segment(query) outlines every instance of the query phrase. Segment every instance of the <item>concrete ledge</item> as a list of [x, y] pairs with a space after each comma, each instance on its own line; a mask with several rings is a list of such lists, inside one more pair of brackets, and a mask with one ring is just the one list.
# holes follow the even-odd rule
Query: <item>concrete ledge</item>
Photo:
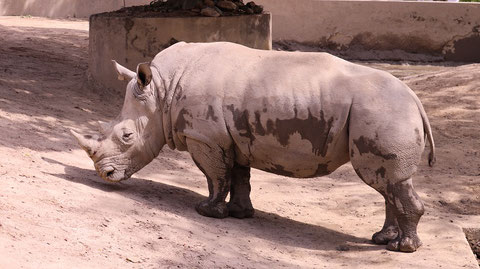
[[172, 38], [180, 41], [199, 42], [230, 41], [254, 48], [267, 50], [272, 48], [271, 23], [271, 15], [267, 14], [219, 17], [215, 18], [207, 17], [185, 17], [179, 18], [171, 17], [167, 18], [159, 17], [117, 17], [105, 14], [99, 14], [90, 16], [89, 70], [90, 74], [96, 83], [103, 87], [123, 90], [125, 84], [118, 81], [110, 60], [114, 59], [134, 71], [138, 63], [151, 61], [155, 55], [165, 48], [169, 46]]
[[[350, 58], [365, 59], [416, 60], [422, 60], [480, 62], [480, 3], [472, 3], [371, 1], [333, 1], [311, 0], [256, 0], [256, 3], [264, 5], [266, 9], [274, 15], [273, 40], [278, 41], [292, 41], [337, 52]], [[56, 17], [88, 17], [90, 14], [118, 9], [123, 6], [123, 1], [119, 0], [96, 1], [92, 0], [0, 0], [0, 15], [26, 15]], [[126, 6], [148, 4], [151, 0], [125, 0]], [[362, 52], [373, 50], [377, 52], [372, 54]], [[428, 55], [419, 57], [415, 54]]]
[[[294, 5], [292, 0], [257, 0], [257, 4], [263, 4], [267, 10], [273, 14], [273, 35], [275, 41], [283, 40], [318, 46], [335, 51], [346, 52], [371, 50], [393, 52], [395, 57], [399, 50], [409, 53], [430, 55], [436, 60], [475, 62], [480, 62], [480, 4], [476, 3], [417, 2], [371, 1], [338, 1], [296, 0]], [[387, 54], [383, 53], [381, 57], [388, 58]]]
[[[95, 13], [105, 12], [120, 9], [123, 5], [123, 0], [100, 0], [102, 1], [94, 0], [0, 0], [0, 15], [27, 15], [58, 18], [72, 17], [82, 18], [86, 18]], [[150, 3], [152, 0], [125, 0], [126, 6], [139, 5], [144, 5]]]

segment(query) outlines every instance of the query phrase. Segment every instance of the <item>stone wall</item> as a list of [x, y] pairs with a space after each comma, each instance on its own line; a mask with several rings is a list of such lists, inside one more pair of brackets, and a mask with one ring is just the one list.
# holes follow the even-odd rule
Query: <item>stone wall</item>
[[[332, 1], [310, 0], [257, 0], [257, 4], [262, 4], [273, 15], [273, 41], [291, 41], [323, 48], [354, 58], [367, 59], [373, 55], [380, 59], [417, 59], [480, 62], [480, 3], [417, 2], [375, 1]], [[56, 17], [87, 17], [92, 14], [117, 9], [123, 6], [123, 0], [0, 0], [0, 15], [26, 15]], [[146, 4], [151, 0], [125, 0], [126, 6]], [[418, 55], [428, 55], [426, 59]]]
[[[273, 37], [275, 41], [286, 40], [318, 46], [324, 48], [353, 54], [361, 58], [367, 58], [373, 55], [361, 52], [375, 50], [379, 58], [402, 58], [406, 56], [415, 58], [415, 54], [431, 55], [430, 59], [475, 62], [480, 62], [480, 3], [417, 2], [367, 1], [336, 1], [296, 0], [292, 6], [292, 0], [256, 0], [257, 3], [265, 5], [267, 10], [273, 14]], [[407, 52], [402, 54], [398, 51]]]

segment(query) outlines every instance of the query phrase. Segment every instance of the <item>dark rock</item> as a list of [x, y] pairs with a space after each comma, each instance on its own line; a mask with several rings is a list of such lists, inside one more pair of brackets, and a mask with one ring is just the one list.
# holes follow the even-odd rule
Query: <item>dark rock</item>
[[241, 8], [246, 5], [244, 3], [239, 1], [240, 2], [234, 2], [234, 4], [236, 4], [238, 8]]
[[253, 11], [255, 14], [259, 14], [263, 12], [263, 6], [259, 5], [257, 5], [253, 7]]
[[251, 1], [249, 2], [245, 5], [249, 8], [250, 8], [254, 9], [252, 8], [256, 6], [255, 2]]
[[223, 11], [216, 6], [213, 8], [221, 15], [219, 16], [223, 16], [224, 15]]
[[[185, 0], [183, 1], [171, 1], [165, 2], [168, 7], [175, 10], [177, 9], [181, 9], [188, 10], [196, 7], [200, 1], [201, 0]], [[157, 1], [160, 6], [163, 2], [161, 1]], [[155, 4], [157, 3], [152, 3]]]
[[212, 9], [215, 5], [215, 2], [212, 0], [204, 0], [204, 5], [207, 7], [211, 7]]
[[209, 7], [207, 7], [201, 10], [201, 15], [209, 17], [219, 17], [221, 15], [216, 9]]
[[196, 5], [192, 10], [196, 9], [200, 10], [198, 11], [199, 13], [201, 9], [202, 9], [206, 7], [203, 3], [202, 1], [198, 1]]
[[230, 1], [228, 1], [222, 0], [217, 3], [216, 6], [223, 10], [228, 11], [233, 11], [237, 9], [237, 5]]

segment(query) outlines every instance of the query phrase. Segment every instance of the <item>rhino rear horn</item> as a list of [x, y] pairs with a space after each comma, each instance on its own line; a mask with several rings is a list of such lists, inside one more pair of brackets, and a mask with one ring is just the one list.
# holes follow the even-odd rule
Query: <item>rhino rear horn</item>
[[102, 134], [106, 134], [110, 126], [110, 124], [106, 122], [100, 121], [98, 121], [96, 122], [99, 130]]
[[130, 80], [136, 76], [135, 72], [134, 72], [119, 64], [114, 60], [112, 60], [112, 62], [116, 71], [118, 75], [118, 79], [121, 80]]
[[99, 145], [99, 143], [97, 140], [90, 136], [84, 136], [79, 134], [73, 130], [70, 130], [70, 133], [75, 137], [79, 144], [87, 153], [90, 157], [93, 157], [93, 154], [94, 156]]
[[137, 70], [137, 81], [139, 85], [140, 86], [144, 87], [150, 84], [150, 83], [152, 79], [152, 73], [149, 63], [142, 63], [138, 65]]

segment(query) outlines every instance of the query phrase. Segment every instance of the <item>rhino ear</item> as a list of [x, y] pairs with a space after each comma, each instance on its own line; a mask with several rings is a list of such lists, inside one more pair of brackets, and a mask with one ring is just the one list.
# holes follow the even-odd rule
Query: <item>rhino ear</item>
[[121, 80], [130, 80], [136, 76], [135, 72], [134, 72], [119, 64], [114, 60], [112, 60], [112, 62], [116, 71], [118, 75], [118, 79]]
[[152, 79], [152, 72], [149, 63], [142, 63], [137, 66], [137, 81], [139, 85], [139, 86], [144, 87], [150, 84], [150, 83]]

